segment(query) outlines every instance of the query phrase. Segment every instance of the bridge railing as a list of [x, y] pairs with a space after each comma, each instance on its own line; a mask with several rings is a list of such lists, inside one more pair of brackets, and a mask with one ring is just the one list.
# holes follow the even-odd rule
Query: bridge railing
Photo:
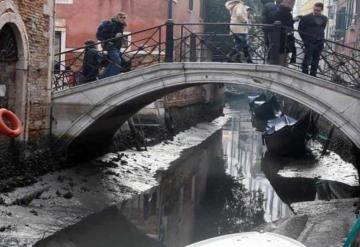
[[[86, 83], [93, 80], [99, 79], [101, 75], [109, 64], [116, 66], [122, 67], [123, 72], [151, 65], [151, 64], [163, 62], [165, 57], [165, 48], [166, 44], [164, 35], [166, 31], [165, 25], [162, 25], [124, 35], [122, 37], [112, 39], [86, 46], [59, 53], [54, 56], [54, 66], [52, 82], [52, 87], [53, 91], [59, 91], [82, 84]], [[117, 42], [121, 39], [122, 44], [121, 51], [123, 62], [120, 66], [109, 59], [107, 51], [102, 47], [109, 42]], [[98, 74], [97, 78], [87, 77], [84, 71], [84, 66], [87, 61], [84, 60], [86, 52], [92, 52], [92, 61], [87, 64], [93, 69], [98, 70]]]
[[[325, 79], [338, 84], [360, 90], [360, 50], [355, 48], [351, 47], [329, 40], [324, 39], [324, 48], [321, 54], [318, 72], [318, 77]], [[297, 62], [289, 65], [289, 67], [301, 71], [301, 66], [304, 56], [304, 50], [305, 46], [303, 42], [299, 37], [299, 32], [295, 30], [295, 41], [298, 53], [297, 58]]]
[[[189, 23], [187, 24], [175, 24], [174, 27], [175, 33], [179, 34], [179, 37], [175, 36], [176, 40], [174, 48], [174, 61], [178, 61], [182, 62], [186, 61], [227, 62], [246, 62], [246, 58], [241, 54], [234, 52], [233, 32], [229, 30], [229, 23]], [[249, 29], [249, 34], [247, 38], [249, 51], [250, 52], [253, 63], [265, 63], [268, 50], [265, 45], [263, 29], [266, 25], [241, 25], [239, 24], [235, 26], [244, 26]]]
[[[196, 62], [227, 62], [232, 63], [249, 62], [243, 53], [235, 52], [233, 39], [235, 35], [230, 29], [230, 25], [242, 26], [248, 28], [248, 49], [250, 53], [252, 63], [261, 64], [269, 63], [281, 65], [301, 71], [301, 65], [304, 55], [304, 45], [297, 30], [285, 30], [281, 25], [245, 24], [213, 23], [196, 23], [176, 24], [170, 22], [166, 24], [128, 34], [122, 37], [96, 43], [90, 46], [86, 46], [60, 53], [55, 55], [55, 63], [52, 84], [53, 91], [59, 91], [91, 81], [96, 80], [97, 78], [87, 78], [84, 74], [84, 53], [95, 46], [99, 62], [94, 69], [98, 71], [98, 79], [108, 65], [120, 66], [109, 59], [107, 53], [102, 47], [105, 42], [121, 40], [123, 45], [121, 49], [123, 63], [121, 64], [122, 72], [137, 69], [158, 63], [171, 62], [183, 62], [187, 61]], [[318, 77], [353, 88], [360, 89], [360, 50], [328, 40], [324, 40], [324, 49], [322, 53], [318, 73]], [[297, 53], [296, 60], [289, 64], [290, 59], [285, 46], [281, 46], [281, 34], [294, 32]], [[264, 32], [270, 33], [272, 43], [266, 44]], [[287, 44], [286, 34], [284, 40], [284, 44]]]

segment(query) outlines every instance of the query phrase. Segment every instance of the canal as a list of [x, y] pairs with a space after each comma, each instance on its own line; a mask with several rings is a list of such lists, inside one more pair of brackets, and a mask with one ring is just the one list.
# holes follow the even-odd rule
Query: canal
[[246, 97], [237, 97], [228, 102], [224, 113], [228, 119], [223, 127], [198, 146], [183, 151], [180, 157], [170, 164], [169, 168], [157, 171], [155, 177], [158, 185], [117, 205], [90, 216], [75, 225], [71, 226], [40, 242], [35, 246], [71, 246], [75, 247], [90, 246], [157, 246], [180, 247], [205, 239], [225, 234], [255, 230], [261, 225], [277, 221], [294, 215], [292, 204], [299, 202], [359, 197], [358, 177], [357, 172], [352, 165], [342, 160], [337, 154], [331, 152], [321, 157], [321, 145], [315, 142], [311, 145], [309, 153], [303, 157], [294, 159], [273, 156], [266, 152], [261, 133], [253, 129]]

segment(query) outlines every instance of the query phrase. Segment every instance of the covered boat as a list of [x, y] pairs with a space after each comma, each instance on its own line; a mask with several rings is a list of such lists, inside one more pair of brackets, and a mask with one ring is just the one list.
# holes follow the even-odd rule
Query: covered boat
[[254, 111], [255, 108], [265, 103], [267, 99], [267, 95], [266, 97], [265, 93], [261, 93], [263, 94], [252, 96], [248, 96], [249, 105], [250, 109], [250, 111]]
[[284, 114], [284, 115], [268, 121], [267, 123], [266, 130], [263, 135], [264, 140], [267, 147], [268, 151], [275, 154], [288, 156], [299, 155], [303, 154], [306, 150], [307, 133], [313, 133], [314, 129], [314, 124], [312, 120], [311, 114], [307, 114], [298, 121]]
[[251, 111], [253, 116], [259, 120], [265, 120], [265, 121], [276, 117], [277, 114], [280, 110], [280, 106], [276, 97], [277, 96], [271, 96], [268, 100], [268, 98], [265, 93], [255, 96], [248, 96], [250, 111]]
[[267, 120], [272, 119], [281, 114], [280, 107], [278, 103], [277, 99], [274, 95], [269, 99], [267, 99], [267, 97], [263, 92], [261, 95], [255, 96], [248, 96], [249, 102], [250, 111], [252, 116], [252, 123], [255, 128], [260, 131], [264, 131], [267, 123]]
[[253, 111], [254, 117], [259, 120], [263, 120], [266, 121], [272, 119], [276, 117], [280, 111], [280, 106], [276, 97], [274, 96], [271, 97], [271, 98], [262, 104], [256, 107], [255, 108]]

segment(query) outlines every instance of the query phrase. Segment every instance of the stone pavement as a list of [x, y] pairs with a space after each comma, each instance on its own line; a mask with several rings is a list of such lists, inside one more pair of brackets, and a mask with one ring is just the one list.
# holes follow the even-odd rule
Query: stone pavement
[[259, 229], [279, 233], [298, 240], [308, 247], [342, 247], [344, 242], [351, 227], [355, 222], [355, 217], [353, 204], [360, 199], [343, 199], [327, 201], [323, 201], [303, 202], [291, 204], [292, 207], [296, 215], [287, 219], [280, 220], [275, 223], [269, 223]]

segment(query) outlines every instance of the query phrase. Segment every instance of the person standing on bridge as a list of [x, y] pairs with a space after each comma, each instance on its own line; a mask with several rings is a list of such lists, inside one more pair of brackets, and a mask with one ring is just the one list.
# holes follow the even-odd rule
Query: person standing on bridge
[[[263, 7], [262, 14], [262, 22], [263, 24], [272, 25], [276, 21], [276, 17], [279, 6], [281, 2], [281, 0], [273, 1], [275, 0], [262, 0]], [[263, 28], [264, 34], [264, 40], [266, 48], [269, 49], [270, 47], [270, 41], [272, 28], [268, 26], [264, 26]]]
[[122, 46], [123, 35], [124, 29], [127, 25], [126, 20], [126, 14], [123, 12], [121, 12], [116, 15], [110, 20], [103, 21], [100, 25], [97, 30], [96, 36], [99, 41], [103, 41], [102, 45], [103, 49], [107, 51], [107, 58], [109, 63], [106, 68], [104, 73], [100, 78], [105, 78], [111, 76], [116, 75], [123, 72], [122, 61], [120, 50]]
[[91, 40], [87, 40], [85, 43], [86, 47], [84, 53], [83, 68], [82, 72], [83, 78], [80, 83], [85, 83], [97, 80], [98, 79], [100, 64], [102, 60], [102, 57], [99, 52], [96, 48], [95, 45], [95, 41]]
[[322, 15], [322, 12], [324, 7], [323, 3], [314, 3], [313, 13], [303, 16], [300, 21], [298, 29], [302, 40], [303, 40], [305, 48], [305, 54], [302, 65], [302, 72], [308, 75], [309, 69], [310, 64], [311, 66], [309, 74], [316, 77], [321, 53], [324, 47], [325, 28], [328, 20], [326, 16]]
[[286, 66], [288, 65], [288, 53], [292, 52], [292, 57], [291, 62], [294, 62], [294, 54], [296, 56], [295, 39], [293, 35], [294, 22], [292, 14], [293, 7], [296, 1], [292, 0], [283, 0], [279, 5], [275, 17], [275, 21], [280, 21], [282, 26], [280, 35], [280, 46], [279, 55], [280, 53], [279, 60], [281, 65]]
[[[233, 37], [234, 41], [234, 47], [232, 51], [227, 55], [231, 61], [234, 54], [238, 59], [239, 55], [241, 58], [240, 52], [243, 52], [247, 62], [252, 63], [249, 51], [249, 46], [247, 41], [248, 31], [248, 26], [245, 25], [248, 24], [248, 13], [247, 8], [243, 0], [233, 0], [225, 2], [225, 7], [229, 10], [231, 18], [230, 25], [230, 32]], [[240, 58], [238, 62], [242, 62]]]

